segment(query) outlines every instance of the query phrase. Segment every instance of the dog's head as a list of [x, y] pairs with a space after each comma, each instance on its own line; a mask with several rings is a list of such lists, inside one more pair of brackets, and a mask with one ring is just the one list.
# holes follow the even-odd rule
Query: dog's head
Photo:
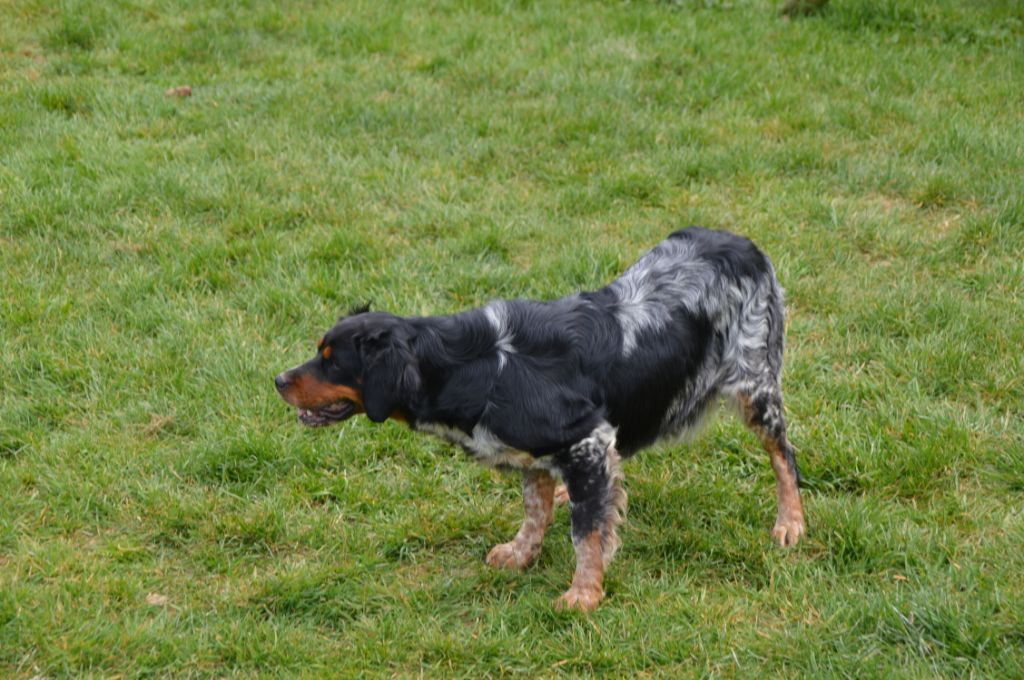
[[373, 422], [381, 422], [390, 417], [408, 418], [405, 412], [420, 387], [420, 378], [416, 359], [409, 346], [411, 331], [409, 323], [399, 317], [384, 313], [359, 311], [341, 319], [320, 340], [316, 355], [309, 361], [275, 376], [275, 386], [284, 400], [298, 409], [300, 422], [311, 427], [331, 425], [364, 411]]

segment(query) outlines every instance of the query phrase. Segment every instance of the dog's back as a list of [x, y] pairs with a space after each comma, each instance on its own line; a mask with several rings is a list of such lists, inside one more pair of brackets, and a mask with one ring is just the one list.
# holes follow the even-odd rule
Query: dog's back
[[769, 259], [747, 239], [729, 233], [693, 227], [676, 232], [652, 249], [615, 281], [597, 291], [580, 293], [547, 303], [528, 300], [497, 301], [469, 314], [490, 324], [499, 368], [514, 367], [505, 382], [513, 381], [516, 367], [528, 366], [532, 375], [546, 375], [553, 384], [571, 386], [574, 393], [586, 395], [618, 430], [617, 441], [620, 452], [627, 456], [663, 437], [682, 435], [697, 425], [718, 395], [732, 396], [747, 383], [763, 381], [764, 374], [777, 375], [781, 367], [783, 310], [782, 295]]

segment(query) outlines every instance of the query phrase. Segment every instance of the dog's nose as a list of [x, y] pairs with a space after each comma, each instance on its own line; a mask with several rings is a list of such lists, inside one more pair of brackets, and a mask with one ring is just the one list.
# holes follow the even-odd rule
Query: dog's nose
[[289, 382], [284, 373], [280, 373], [275, 378], [275, 385], [279, 392], [280, 391], [284, 390], [287, 386]]

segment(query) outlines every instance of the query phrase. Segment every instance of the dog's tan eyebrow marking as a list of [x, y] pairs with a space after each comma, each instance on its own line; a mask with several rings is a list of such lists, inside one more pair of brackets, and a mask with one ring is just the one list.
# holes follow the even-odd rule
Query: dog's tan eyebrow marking
[[324, 359], [329, 359], [333, 348], [329, 345], [325, 345], [327, 346], [323, 346], [322, 355]]

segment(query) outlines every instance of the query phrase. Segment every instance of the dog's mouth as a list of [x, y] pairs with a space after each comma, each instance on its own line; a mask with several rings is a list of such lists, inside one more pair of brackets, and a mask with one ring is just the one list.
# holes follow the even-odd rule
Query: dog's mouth
[[356, 414], [358, 409], [357, 404], [348, 400], [344, 400], [323, 407], [314, 409], [299, 408], [298, 417], [301, 423], [308, 427], [325, 427], [345, 420]]

